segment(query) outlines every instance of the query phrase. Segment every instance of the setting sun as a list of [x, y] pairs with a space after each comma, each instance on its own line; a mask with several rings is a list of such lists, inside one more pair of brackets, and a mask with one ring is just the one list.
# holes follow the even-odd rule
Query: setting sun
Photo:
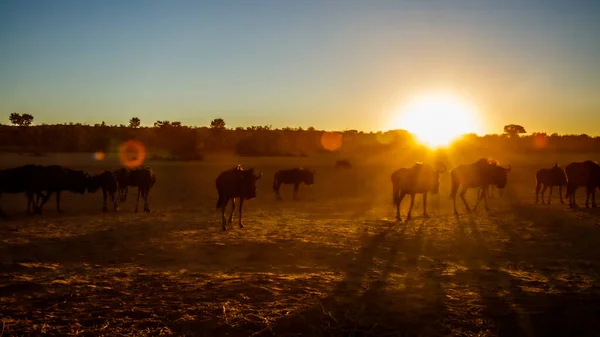
[[476, 110], [470, 103], [455, 96], [450, 94], [443, 93], [419, 96], [409, 102], [399, 110], [397, 118], [393, 123], [393, 128], [404, 129], [410, 132], [421, 142], [430, 147], [439, 147], [447, 145], [460, 136], [467, 133], [480, 132], [481, 127], [478, 122]]

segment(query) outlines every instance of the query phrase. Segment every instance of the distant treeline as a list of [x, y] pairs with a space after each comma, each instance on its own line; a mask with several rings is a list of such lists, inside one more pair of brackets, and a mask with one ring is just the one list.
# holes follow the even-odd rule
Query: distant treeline
[[[414, 148], [419, 146], [409, 132], [402, 130], [368, 133], [351, 130], [336, 132], [297, 128], [274, 129], [269, 126], [255, 126], [244, 128], [226, 129], [223, 119], [217, 119], [212, 122], [210, 127], [193, 127], [185, 126], [178, 122], [158, 121], [151, 127], [139, 127], [139, 119], [133, 118], [129, 125], [110, 126], [103, 123], [94, 125], [73, 124], [0, 126], [0, 150], [7, 151], [40, 153], [59, 152], [113, 152], [118, 150], [120, 144], [128, 140], [137, 140], [144, 144], [151, 155], [180, 160], [191, 160], [200, 159], [203, 154], [214, 152], [229, 152], [244, 156], [304, 156], [319, 152], [336, 151], [367, 155], [378, 154], [391, 149]], [[592, 137], [585, 135], [565, 135], [537, 133], [525, 136], [510, 132], [500, 135], [488, 135], [480, 137], [475, 135], [466, 135], [454, 142], [454, 149], [469, 151], [474, 150], [499, 149], [521, 153], [550, 151], [555, 152], [593, 152], [600, 151], [600, 137]]]

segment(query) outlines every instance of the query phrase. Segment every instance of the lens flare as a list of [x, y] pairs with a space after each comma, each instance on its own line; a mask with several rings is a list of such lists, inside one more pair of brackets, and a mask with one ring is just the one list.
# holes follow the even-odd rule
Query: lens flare
[[104, 160], [106, 158], [106, 154], [105, 153], [101, 151], [96, 151], [93, 156], [95, 160], [100, 161]]
[[119, 155], [121, 163], [126, 167], [131, 168], [138, 167], [142, 165], [145, 159], [146, 155], [146, 150], [144, 145], [140, 141], [134, 140], [129, 140], [120, 145]]
[[330, 151], [334, 151], [340, 148], [342, 144], [343, 140], [342, 139], [342, 134], [338, 133], [333, 133], [327, 132], [322, 135], [320, 140], [321, 144], [325, 149]]

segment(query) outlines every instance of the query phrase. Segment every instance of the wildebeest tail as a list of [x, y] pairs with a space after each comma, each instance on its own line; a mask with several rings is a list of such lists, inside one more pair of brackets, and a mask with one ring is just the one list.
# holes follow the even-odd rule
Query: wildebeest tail
[[220, 195], [219, 195], [216, 206], [217, 209], [222, 208], [223, 208], [227, 205], [225, 205], [226, 199], [224, 196]]
[[451, 191], [450, 198], [455, 198], [457, 193], [460, 182], [456, 172], [452, 170], [450, 175], [451, 177]]

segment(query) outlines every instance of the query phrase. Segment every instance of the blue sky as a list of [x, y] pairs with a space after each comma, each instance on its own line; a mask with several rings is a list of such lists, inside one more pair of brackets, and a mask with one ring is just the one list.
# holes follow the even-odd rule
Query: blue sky
[[184, 124], [208, 125], [211, 119], [222, 116], [229, 126], [262, 125], [371, 130], [388, 129], [389, 116], [398, 113], [398, 107], [415, 95], [440, 90], [454, 93], [473, 102], [486, 123], [484, 132], [501, 132], [504, 124], [515, 123], [524, 125], [528, 131], [598, 134], [600, 106], [600, 1], [473, 0], [303, 1], [111, 1], [50, 1], [0, 1], [0, 115], [26, 111], [34, 115], [37, 123], [74, 122], [123, 124], [136, 115], [148, 126], [157, 120], [181, 120]]

